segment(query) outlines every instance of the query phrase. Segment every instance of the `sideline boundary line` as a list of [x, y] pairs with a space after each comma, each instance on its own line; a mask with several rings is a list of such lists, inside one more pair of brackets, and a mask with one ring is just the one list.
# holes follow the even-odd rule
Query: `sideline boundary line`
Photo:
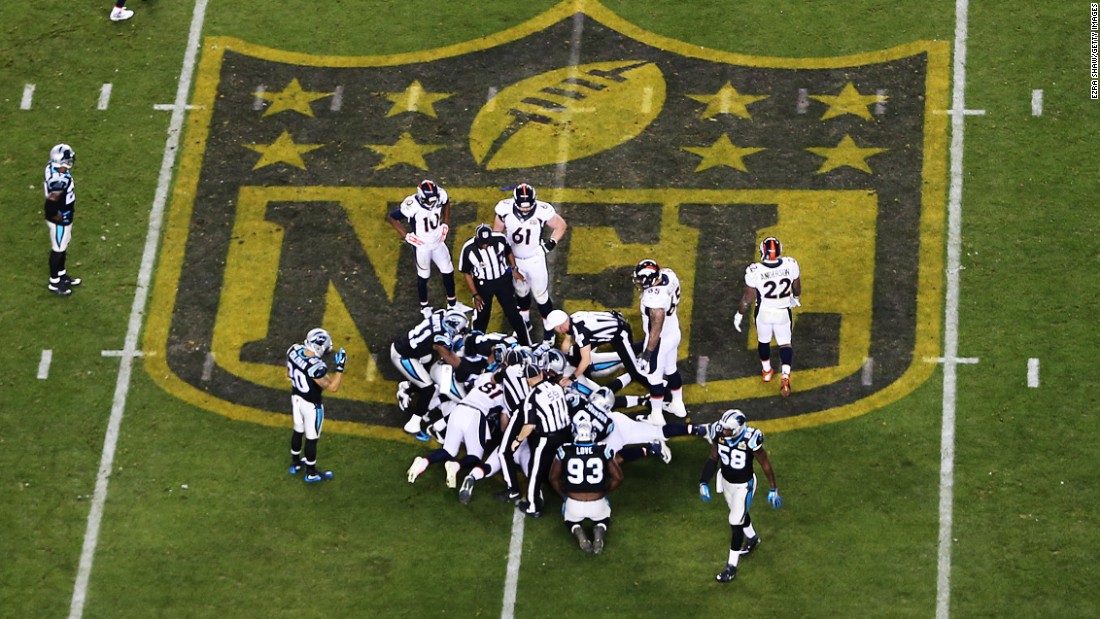
[[953, 504], [956, 428], [957, 372], [958, 362], [959, 278], [961, 259], [961, 223], [964, 143], [966, 60], [968, 32], [968, 0], [956, 0], [956, 23], [954, 43], [950, 159], [950, 184], [948, 206], [948, 241], [947, 248], [943, 383], [940, 471], [939, 528], [936, 598], [936, 619], [948, 619], [950, 615], [951, 581], [951, 554], [953, 539]]
[[148, 225], [147, 233], [123, 350], [120, 355], [120, 368], [115, 390], [111, 413], [105, 437], [71, 602], [69, 619], [80, 619], [83, 614], [111, 473], [135, 358], [142, 356], [137, 347], [148, 297], [149, 286], [158, 248], [164, 212], [177, 154], [195, 67], [208, 0], [196, 0], [177, 90], [156, 190]]

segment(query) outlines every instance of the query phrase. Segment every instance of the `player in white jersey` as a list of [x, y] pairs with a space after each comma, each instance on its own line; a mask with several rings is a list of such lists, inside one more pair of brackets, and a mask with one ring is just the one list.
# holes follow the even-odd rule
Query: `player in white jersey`
[[[433, 262], [441, 274], [447, 296], [448, 307], [456, 307], [454, 268], [450, 251], [445, 243], [449, 230], [449, 220], [450, 206], [447, 191], [430, 180], [423, 180], [417, 186], [416, 193], [405, 198], [399, 207], [388, 213], [387, 220], [405, 242], [414, 247], [417, 276], [417, 288], [421, 311], [426, 318], [432, 312], [428, 299], [428, 283]], [[410, 224], [411, 229], [407, 231], [402, 224], [402, 219]]]
[[[489, 415], [498, 415], [505, 404], [504, 392], [496, 372], [485, 372], [477, 377], [464, 398], [450, 410], [447, 423], [446, 437], [442, 447], [431, 452], [425, 457], [416, 456], [407, 473], [410, 484], [433, 463], [444, 462], [446, 471], [446, 483], [449, 488], [457, 487], [457, 475], [463, 466], [473, 466], [481, 463], [489, 437]], [[456, 461], [460, 449], [465, 445], [466, 455], [461, 461]]]
[[799, 298], [802, 292], [799, 265], [794, 258], [782, 255], [782, 245], [776, 237], [769, 237], [760, 243], [761, 260], [748, 266], [745, 275], [745, 288], [734, 323], [736, 329], [740, 333], [743, 316], [755, 301], [754, 318], [757, 330], [759, 356], [762, 366], [762, 377], [765, 382], [770, 382], [775, 374], [770, 360], [770, 344], [773, 337], [780, 348], [781, 368], [781, 395], [786, 398], [791, 393], [790, 378], [793, 357], [792, 338], [792, 309], [801, 306]]
[[75, 161], [75, 152], [68, 144], [57, 144], [51, 150], [49, 160], [44, 173], [44, 190], [45, 196], [44, 215], [50, 233], [51, 249], [49, 260], [50, 274], [48, 282], [48, 290], [61, 296], [70, 296], [73, 287], [80, 285], [81, 280], [68, 275], [65, 265], [67, 251], [72, 235], [72, 226], [75, 215], [75, 202], [74, 181], [71, 174], [71, 169]]
[[650, 422], [659, 425], [664, 424], [662, 407], [683, 419], [687, 413], [683, 400], [682, 388], [683, 382], [677, 366], [681, 333], [677, 308], [681, 295], [680, 283], [675, 272], [667, 268], [662, 269], [654, 259], [644, 259], [634, 268], [633, 281], [641, 290], [640, 305], [645, 337], [642, 350], [637, 363], [639, 371], [648, 376], [650, 382], [654, 387], [651, 391], [652, 412]]
[[[511, 247], [517, 265], [513, 272], [513, 280], [520, 313], [529, 329], [531, 296], [533, 296], [540, 315], [544, 320], [554, 308], [549, 292], [549, 280], [545, 255], [552, 251], [565, 235], [568, 225], [549, 203], [537, 199], [535, 190], [530, 184], [522, 183], [513, 188], [513, 197], [499, 201], [494, 209], [495, 215], [493, 229], [498, 232], [503, 231]], [[553, 339], [553, 332], [543, 324], [544, 339]], [[551, 230], [549, 237], [542, 239], [543, 228], [548, 226]]]

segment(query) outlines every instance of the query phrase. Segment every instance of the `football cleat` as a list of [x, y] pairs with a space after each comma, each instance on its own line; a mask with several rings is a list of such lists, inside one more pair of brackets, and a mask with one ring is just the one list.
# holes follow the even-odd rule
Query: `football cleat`
[[586, 553], [593, 553], [593, 543], [587, 536], [583, 528], [579, 525], [575, 525], [573, 529], [573, 533], [578, 542], [580, 549]]
[[68, 296], [72, 294], [72, 289], [62, 281], [56, 282], [49, 282], [47, 286], [48, 290], [60, 296]]
[[64, 273], [59, 276], [60, 280], [66, 284], [71, 287], [80, 285], [82, 281], [80, 278], [74, 278], [70, 276], [66, 273]]
[[521, 495], [517, 490], [506, 489], [505, 490], [495, 493], [494, 498], [501, 501], [515, 502], [519, 500]]
[[727, 564], [723, 571], [716, 575], [716, 580], [721, 583], [727, 583], [732, 581], [736, 576], [737, 568], [736, 566]]
[[412, 415], [403, 428], [406, 433], [414, 435], [421, 431], [421, 417], [418, 415]]
[[123, 7], [119, 7], [115, 6], [110, 13], [110, 20], [116, 22], [123, 21], [129, 19], [134, 15], [134, 11]]
[[653, 410], [649, 415], [644, 418], [644, 422], [656, 426], [660, 427], [665, 425], [665, 420], [662, 411], [658, 410]]
[[458, 461], [447, 461], [444, 465], [446, 473], [446, 484], [448, 488], [456, 488], [457, 484], [457, 475], [462, 467]]
[[663, 410], [671, 413], [681, 419], [687, 416], [686, 408], [682, 400], [673, 400], [664, 403]]
[[770, 368], [766, 370], [762, 370], [761, 375], [762, 373], [762, 378], [763, 382], [771, 382], [774, 376], [774, 370]]
[[662, 441], [654, 441], [647, 446], [651, 455], [658, 456], [666, 464], [670, 463], [672, 458], [671, 451], [666, 442]]
[[780, 393], [782, 397], [787, 397], [791, 394], [790, 380], [789, 376], [781, 376], [781, 384]]
[[748, 555], [752, 553], [755, 548], [759, 545], [760, 541], [760, 537], [758, 535], [747, 539], [745, 545], [741, 551], [741, 555]]
[[413, 461], [407, 472], [407, 478], [409, 483], [414, 483], [418, 476], [426, 470], [430, 462], [426, 458], [418, 456]]
[[427, 319], [431, 317], [433, 311], [430, 306], [421, 306], [420, 311], [424, 319]]
[[288, 474], [295, 475], [304, 470], [305, 466], [299, 461], [299, 462], [291, 464], [288, 470]]
[[605, 544], [605, 538], [607, 529], [605, 524], [600, 523], [600, 524], [595, 525], [594, 530], [592, 549], [594, 554], [601, 554]]
[[526, 515], [535, 518], [541, 518], [541, 513], [537, 509], [526, 500], [520, 500], [515, 506]]
[[309, 483], [315, 483], [330, 480], [334, 477], [333, 471], [314, 471], [305, 475], [304, 482]]
[[458, 494], [459, 502], [465, 505], [470, 503], [473, 490], [477, 480], [469, 473], [463, 480]]
[[692, 426], [690, 433], [694, 436], [703, 437], [708, 436], [710, 429], [710, 424], [696, 424]]

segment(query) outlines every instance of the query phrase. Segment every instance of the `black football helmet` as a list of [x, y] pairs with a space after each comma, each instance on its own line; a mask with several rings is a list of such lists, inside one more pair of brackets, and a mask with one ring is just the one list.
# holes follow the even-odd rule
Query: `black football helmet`
[[438, 185], [433, 181], [425, 179], [420, 182], [417, 186], [416, 193], [416, 199], [421, 205], [427, 208], [436, 208], [442, 206], [440, 199], [441, 195]]
[[521, 183], [515, 187], [513, 191], [514, 207], [514, 212], [516, 216], [523, 220], [530, 218], [534, 213], [537, 199], [534, 187], [526, 183]]
[[759, 248], [762, 262], [774, 262], [778, 261], [782, 253], [782, 246], [779, 240], [775, 237], [766, 237], [761, 243]]
[[643, 259], [638, 263], [633, 272], [633, 280], [636, 286], [642, 289], [648, 288], [656, 284], [660, 277], [660, 268], [657, 262], [651, 259]]

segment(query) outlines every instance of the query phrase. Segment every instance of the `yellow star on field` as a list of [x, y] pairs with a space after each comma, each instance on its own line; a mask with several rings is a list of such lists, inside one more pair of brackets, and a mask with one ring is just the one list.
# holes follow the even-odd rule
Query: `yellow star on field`
[[334, 93], [304, 91], [295, 77], [283, 91], [277, 93], [260, 91], [254, 92], [255, 96], [271, 102], [263, 115], [265, 117], [284, 111], [294, 111], [310, 117], [314, 117], [310, 102], [330, 96]]
[[434, 109], [434, 103], [452, 96], [456, 93], [432, 93], [425, 90], [418, 80], [414, 80], [403, 92], [380, 93], [394, 103], [385, 117], [391, 117], [406, 112], [418, 112], [434, 118], [438, 117]]
[[873, 119], [867, 107], [877, 103], [884, 102], [889, 98], [885, 95], [861, 95], [852, 82], [848, 82], [841, 91], [839, 95], [814, 95], [809, 98], [824, 102], [829, 106], [820, 120], [825, 120], [846, 114], [856, 115], [866, 120]]
[[254, 170], [278, 163], [285, 163], [304, 170], [306, 166], [300, 155], [323, 147], [323, 144], [295, 144], [289, 133], [285, 129], [277, 140], [270, 145], [244, 144], [243, 146], [251, 150], [258, 152], [262, 155], [253, 168]]
[[702, 160], [694, 171], [699, 172], [713, 167], [722, 166], [731, 167], [744, 172], [748, 172], [743, 162], [743, 158], [766, 149], [751, 147], [741, 148], [734, 145], [726, 134], [723, 134], [714, 144], [708, 147], [681, 147], [682, 150], [701, 156]]
[[393, 145], [366, 145], [364, 146], [384, 156], [381, 163], [373, 169], [380, 170], [397, 164], [403, 163], [417, 167], [423, 170], [428, 170], [428, 166], [423, 156], [446, 147], [442, 145], [426, 145], [417, 144], [409, 132], [404, 132]]
[[753, 95], [741, 94], [732, 86], [730, 82], [726, 82], [724, 86], [716, 93], [712, 95], [696, 94], [687, 94], [690, 98], [708, 105], [700, 116], [701, 119], [708, 119], [720, 114], [732, 114], [745, 119], [752, 119], [746, 107], [760, 100], [767, 98], [767, 95]]
[[821, 174], [843, 166], [851, 167], [870, 174], [873, 172], [865, 159], [888, 150], [881, 148], [860, 148], [849, 135], [845, 135], [843, 139], [834, 147], [826, 147], [806, 148], [805, 150], [826, 158], [817, 174]]

